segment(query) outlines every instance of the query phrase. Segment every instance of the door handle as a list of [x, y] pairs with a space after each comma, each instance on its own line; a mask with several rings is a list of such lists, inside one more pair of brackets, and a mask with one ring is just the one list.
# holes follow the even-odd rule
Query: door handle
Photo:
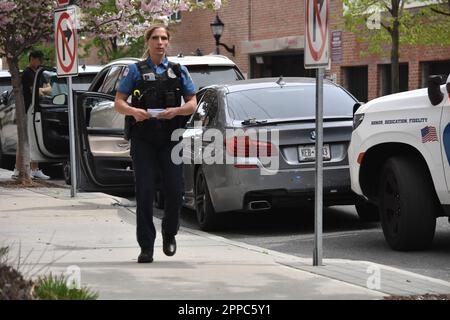
[[123, 148], [128, 149], [130, 148], [130, 144], [128, 143], [117, 143], [117, 145], [119, 148]]

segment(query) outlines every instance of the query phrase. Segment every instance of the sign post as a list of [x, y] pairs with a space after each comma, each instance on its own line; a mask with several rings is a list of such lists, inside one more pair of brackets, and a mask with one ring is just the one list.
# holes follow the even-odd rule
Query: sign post
[[[72, 91], [72, 76], [78, 76], [78, 70], [77, 43], [76, 20], [76, 10], [74, 6], [70, 6], [56, 10], [54, 16], [55, 40], [56, 50], [57, 72], [57, 77], [67, 77], [67, 94], [69, 130], [70, 154], [71, 193], [71, 197], [75, 197], [77, 187], [75, 132], [73, 98]], [[66, 1], [59, 1], [60, 4]]]
[[313, 266], [322, 266], [322, 242], [323, 220], [323, 87], [324, 69], [329, 66], [330, 61], [329, 56], [329, 30], [328, 21], [329, 0], [305, 0], [305, 42], [304, 65], [306, 69], [317, 69], [316, 76], [316, 136], [315, 153], [316, 157], [315, 166], [316, 171], [315, 182], [315, 240], [313, 256]]

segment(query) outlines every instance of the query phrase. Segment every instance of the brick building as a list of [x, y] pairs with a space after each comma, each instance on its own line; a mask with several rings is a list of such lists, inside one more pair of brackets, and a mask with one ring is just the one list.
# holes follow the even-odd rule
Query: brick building
[[[234, 57], [220, 46], [220, 53], [226, 55], [236, 62], [249, 78], [275, 76], [315, 76], [314, 70], [305, 70], [303, 66], [304, 38], [304, 0], [228, 0], [226, 5], [217, 12], [226, 27], [219, 42], [236, 47], [236, 53]], [[330, 0], [330, 36], [335, 39], [331, 51], [333, 58], [331, 68], [326, 75], [346, 87], [362, 102], [390, 93], [390, 58], [373, 56], [361, 57], [360, 52], [364, 49], [364, 45], [357, 42], [354, 35], [339, 28], [338, 24], [342, 19], [343, 8], [341, 0]], [[450, 47], [434, 46], [421, 47], [401, 46], [400, 53], [400, 87], [402, 91], [425, 87], [428, 74], [439, 73], [450, 74]], [[198, 48], [205, 54], [215, 52], [215, 41], [209, 28], [215, 17], [215, 13], [207, 10], [200, 10], [191, 12], [182, 12], [181, 19], [173, 28], [173, 37], [169, 54], [193, 54]]]

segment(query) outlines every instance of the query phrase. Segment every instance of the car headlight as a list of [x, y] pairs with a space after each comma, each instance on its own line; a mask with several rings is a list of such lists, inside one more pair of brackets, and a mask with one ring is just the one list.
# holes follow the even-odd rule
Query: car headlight
[[363, 121], [364, 117], [364, 113], [360, 113], [358, 114], [354, 114], [353, 119], [353, 130], [355, 130]]

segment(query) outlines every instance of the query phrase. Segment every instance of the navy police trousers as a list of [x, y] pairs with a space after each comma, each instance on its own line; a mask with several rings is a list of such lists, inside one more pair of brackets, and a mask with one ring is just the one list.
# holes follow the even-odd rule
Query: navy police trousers
[[137, 240], [140, 247], [145, 250], [153, 250], [156, 234], [155, 227], [153, 221], [153, 205], [154, 197], [157, 186], [156, 182], [159, 177], [161, 178], [160, 185], [165, 197], [164, 212], [164, 217], [162, 221], [162, 234], [169, 236], [173, 236], [177, 234], [179, 227], [179, 216], [182, 204], [183, 182], [183, 173], [182, 164], [174, 164], [171, 159], [171, 151], [177, 142], [164, 139], [142, 139], [139, 137], [132, 137], [131, 142], [131, 154], [135, 176], [137, 209], [136, 213], [137, 219]]

